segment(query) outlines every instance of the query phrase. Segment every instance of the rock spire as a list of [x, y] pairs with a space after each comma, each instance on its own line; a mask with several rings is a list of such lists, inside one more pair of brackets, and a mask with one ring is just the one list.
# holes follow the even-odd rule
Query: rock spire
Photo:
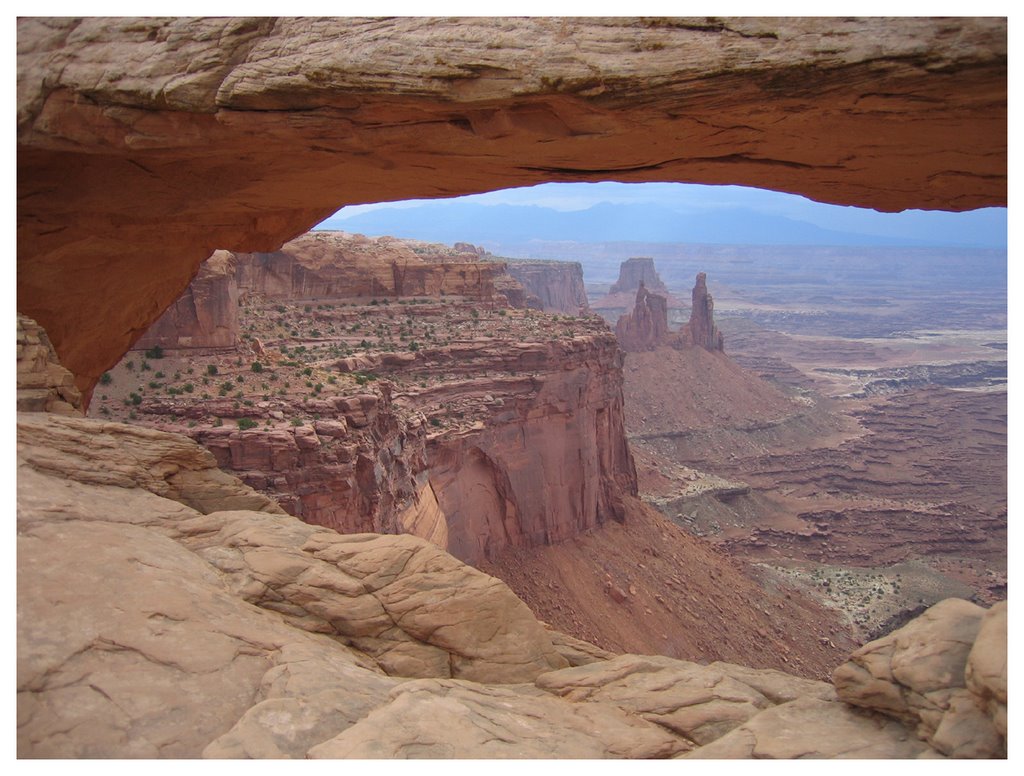
[[665, 296], [649, 292], [646, 287], [644, 281], [640, 279], [634, 306], [631, 312], [620, 317], [616, 325], [616, 335], [622, 348], [628, 352], [651, 350], [666, 342], [668, 330], [667, 300]]
[[713, 299], [706, 286], [706, 273], [701, 272], [696, 275], [696, 282], [692, 292], [692, 309], [689, 321], [683, 328], [681, 333], [683, 342], [698, 346], [710, 351], [724, 351], [724, 338], [713, 321]]

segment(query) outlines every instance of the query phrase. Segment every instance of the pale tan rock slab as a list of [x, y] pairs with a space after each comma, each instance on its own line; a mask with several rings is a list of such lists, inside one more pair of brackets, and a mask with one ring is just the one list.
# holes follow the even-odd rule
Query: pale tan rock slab
[[335, 738], [311, 749], [311, 758], [413, 758], [417, 759], [538, 758], [665, 758], [689, 749], [689, 744], [660, 727], [607, 703], [572, 703], [528, 688], [483, 686], [455, 680], [417, 680], [402, 684], [392, 693], [393, 701], [373, 712]]
[[[903, 627], [862, 647], [834, 672], [833, 677], [838, 697], [849, 704], [886, 713], [916, 727], [919, 735], [948, 757], [1005, 757], [1005, 739], [997, 727], [1001, 718], [998, 703], [990, 705], [982, 684], [975, 685], [982, 691], [976, 695], [967, 689], [968, 661], [987, 614], [981, 607], [960, 599], [945, 599]], [[993, 678], [1006, 667], [996, 667], [1005, 654], [1005, 632], [999, 629], [1000, 610], [988, 618], [992, 625], [977, 653], [982, 662], [989, 659]]]
[[891, 718], [855, 709], [845, 704], [804, 697], [765, 710], [717, 740], [682, 756], [687, 758], [724, 759], [902, 759], [934, 756], [935, 752], [915, 735], [913, 730]]

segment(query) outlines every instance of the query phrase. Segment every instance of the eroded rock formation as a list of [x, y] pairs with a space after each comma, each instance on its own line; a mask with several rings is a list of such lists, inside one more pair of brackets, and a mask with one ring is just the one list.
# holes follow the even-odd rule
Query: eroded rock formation
[[647, 257], [632, 257], [621, 263], [618, 280], [609, 288], [609, 294], [624, 293], [631, 293], [643, 285], [652, 293], [667, 295], [668, 291], [657, 272], [653, 258]]
[[240, 292], [271, 300], [335, 299], [341, 297], [397, 297], [453, 295], [470, 296], [489, 303], [496, 297], [495, 280], [506, 270], [503, 263], [467, 259], [465, 255], [444, 247], [387, 237], [371, 238], [355, 234], [322, 231], [307, 233], [285, 244], [280, 250], [270, 253], [239, 254], [237, 275]]
[[[236, 276], [216, 299], [205, 276], [174, 306], [194, 313], [182, 323], [184, 333], [194, 332], [199, 297], [213, 310], [233, 306], [237, 329], [245, 329], [234, 352], [197, 361], [187, 349], [176, 349], [141, 373], [129, 358], [113, 372], [118, 387], [100, 395], [96, 413], [186, 433], [213, 453], [219, 464], [305, 521], [345, 532], [414, 533], [475, 564], [507, 547], [532, 547], [566, 540], [610, 520], [624, 519], [623, 495], [636, 495], [636, 475], [623, 431], [622, 358], [615, 340], [598, 319], [553, 317], [508, 308], [492, 282], [505, 268], [476, 249], [330, 232], [305, 234], [271, 255], [224, 255]], [[172, 330], [179, 317], [164, 321], [165, 340], [181, 342]]]
[[632, 312], [619, 318], [615, 328], [617, 338], [621, 347], [628, 352], [652, 350], [667, 342], [668, 334], [668, 312], [666, 296], [648, 292], [642, 279], [637, 292]]
[[[621, 318], [632, 314], [635, 308], [640, 288], [663, 299], [666, 310], [666, 331], [668, 323], [668, 310], [682, 310], [687, 306], [668, 291], [656, 270], [653, 259], [648, 257], [632, 257], [620, 263], [619, 278], [611, 287], [608, 293], [594, 302], [593, 309], [604, 317], [613, 326], [617, 327]], [[639, 349], [647, 349], [647, 345], [641, 345]], [[654, 304], [661, 306], [660, 302]]]
[[536, 308], [548, 312], [578, 315], [589, 311], [584, 283], [582, 265], [578, 262], [531, 260], [507, 260], [507, 272], [523, 286], [529, 296], [536, 299]]
[[146, 332], [135, 345], [135, 349], [148, 349], [158, 346], [165, 348], [232, 348], [237, 344], [240, 333], [238, 312], [239, 296], [237, 277], [239, 257], [227, 251], [217, 251], [202, 264], [197, 275], [185, 291]]
[[1007, 654], [1006, 649], [1006, 602], [997, 604], [987, 611], [965, 600], [949, 599], [934, 606], [906, 626], [860, 648], [833, 675], [839, 697], [851, 705], [874, 709], [916, 726], [918, 735], [947, 756], [958, 758], [1006, 757]]
[[179, 295], [212, 250], [273, 251], [345, 204], [465, 193], [552, 180], [665, 180], [752, 185], [799, 193], [819, 200], [881, 209], [977, 207], [1006, 204], [1006, 20], [1001, 18], [521, 19], [271, 19], [47, 19], [21, 18], [17, 24], [18, 308], [44, 326], [62, 362], [85, 393]]
[[17, 358], [17, 410], [32, 412], [56, 412], [61, 414], [80, 415], [83, 410], [82, 394], [75, 386], [74, 376], [61, 365], [44, 329], [28, 317], [18, 314], [16, 354]]
[[525, 343], [497, 342], [446, 353], [421, 353], [412, 368], [463, 370], [467, 377], [408, 401], [432, 418], [447, 415], [462, 406], [477, 407], [478, 428], [438, 434], [429, 439], [427, 456], [430, 481], [448, 521], [449, 552], [472, 564], [509, 547], [527, 547], [564, 541], [611, 520], [624, 520], [623, 495], [636, 495], [636, 475], [623, 424], [621, 356], [614, 337], [607, 333], [592, 333], [567, 342]]
[[724, 350], [724, 339], [714, 322], [713, 313], [713, 299], [706, 286], [706, 273], [700, 271], [696, 278], [695, 286], [692, 291], [692, 304], [690, 320], [683, 328], [680, 334], [681, 342], [713, 352]]

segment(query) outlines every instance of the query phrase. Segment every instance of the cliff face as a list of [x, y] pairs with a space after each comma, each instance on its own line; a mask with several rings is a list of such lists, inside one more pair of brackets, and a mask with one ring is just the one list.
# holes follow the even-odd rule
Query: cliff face
[[383, 379], [406, 372], [446, 371], [450, 376], [425, 390], [404, 390], [391, 397], [391, 382], [376, 383], [371, 393], [306, 402], [289, 409], [271, 401], [278, 414], [313, 414], [322, 419], [296, 428], [238, 430], [225, 427], [188, 432], [214, 454], [219, 465], [259, 491], [270, 494], [294, 516], [344, 532], [413, 533], [434, 542], [465, 562], [476, 563], [507, 547], [529, 547], [567, 540], [608, 520], [623, 520], [622, 495], [636, 495], [636, 476], [623, 425], [621, 356], [613, 336], [600, 333], [563, 342], [521, 343], [498, 340], [419, 351], [413, 359], [383, 359], [369, 368]]
[[377, 239], [337, 232], [311, 232], [292, 240], [274, 253], [242, 254], [238, 256], [238, 286], [242, 294], [257, 294], [266, 299], [326, 299], [356, 297], [392, 297], [452, 295], [471, 296], [482, 301], [493, 301], [496, 295], [495, 280], [506, 270], [502, 263], [465, 260], [464, 256], [439, 254], [437, 245], [418, 253], [413, 244], [387, 237]]
[[668, 340], [668, 320], [667, 301], [664, 296], [648, 292], [642, 280], [636, 294], [634, 306], [631, 312], [619, 318], [616, 327], [616, 336], [621, 347], [628, 352], [653, 350]]
[[507, 262], [508, 273], [524, 287], [527, 293], [537, 300], [536, 308], [548, 312], [578, 315], [589, 311], [583, 277], [582, 265], [577, 262], [547, 261], [521, 261], [509, 260]]
[[430, 417], [475, 406], [485, 409], [479, 427], [438, 434], [429, 439], [427, 461], [430, 481], [442, 511], [448, 516], [448, 551], [465, 562], [476, 563], [509, 547], [529, 547], [565, 541], [610, 520], [624, 519], [623, 495], [636, 495], [636, 473], [626, 441], [623, 420], [621, 357], [614, 338], [605, 334], [578, 337], [570, 341], [523, 345], [500, 342], [476, 351], [468, 363], [464, 352], [459, 360], [461, 369], [496, 377], [469, 379], [419, 398], [416, 403]]
[[521, 285], [506, 273], [505, 263], [486, 260], [473, 253], [440, 245], [387, 237], [375, 238], [339, 232], [311, 232], [292, 240], [273, 253], [238, 254], [217, 250], [203, 265], [186, 290], [132, 348], [140, 351], [158, 345], [165, 348], [234, 348], [240, 337], [238, 303], [252, 297], [267, 301], [304, 301], [320, 299], [363, 298], [438, 297], [444, 295], [468, 296], [482, 303], [527, 307], [527, 295]]
[[[338, 235], [315, 235], [292, 242], [303, 248], [265, 257], [236, 257], [241, 289], [238, 326], [244, 333], [233, 353], [207, 351], [198, 358], [185, 349], [167, 350], [163, 361], [152, 361], [149, 380], [127, 359], [115, 369], [94, 411], [189, 434], [213, 453], [219, 465], [305, 521], [345, 532], [416, 533], [472, 563], [509, 547], [527, 547], [562, 541], [623, 515], [622, 496], [636, 493], [636, 477], [624, 433], [621, 358], [616, 340], [597, 318], [555, 318], [499, 305], [487, 280], [500, 263], [478, 262], [485, 273], [466, 276], [458, 296], [361, 298], [350, 289], [368, 289], [402, 253], [424, 271], [467, 267], [466, 251], [440, 256], [440, 246]], [[329, 249], [354, 244], [361, 246], [351, 264]], [[294, 299], [297, 288], [303, 293], [331, 292], [340, 298]], [[289, 270], [265, 272], [254, 282], [254, 265]]]
[[227, 251], [216, 251], [200, 268], [198, 273], [186, 290], [145, 333], [133, 347], [137, 350], [149, 349], [155, 346], [166, 348], [231, 348], [236, 345], [239, 337], [238, 306], [239, 295], [236, 274], [238, 258]]
[[376, 19], [253, 18], [21, 19], [17, 25], [18, 308], [45, 327], [62, 361], [85, 393], [181, 293], [212, 250], [270, 252], [346, 204], [459, 194], [552, 180], [680, 181], [739, 184], [784, 190], [824, 201], [890, 210], [979, 207], [1006, 203], [1007, 24], [1005, 19], [843, 18], [700, 19], [414, 18]]
[[[312, 414], [320, 418], [306, 425], [245, 429], [222, 427], [189, 430], [189, 434], [214, 454], [218, 465], [252, 487], [273, 497], [286, 511], [308, 523], [332, 528], [342, 533], [406, 533], [402, 520], [406, 510], [418, 506], [421, 496], [417, 477], [425, 470], [425, 435], [419, 419], [410, 419], [395, 412], [387, 387], [383, 389], [329, 400], [307, 402], [288, 407], [282, 402], [263, 412], [297, 417]], [[431, 530], [421, 526], [413, 532], [430, 539]], [[261, 414], [248, 412], [245, 417]]]
[[683, 344], [689, 344], [713, 352], [724, 350], [724, 339], [714, 322], [713, 315], [713, 298], [707, 290], [706, 281], [706, 273], [701, 272], [697, 275], [695, 285], [692, 291], [692, 304], [690, 320], [683, 328], [680, 334], [680, 339]]

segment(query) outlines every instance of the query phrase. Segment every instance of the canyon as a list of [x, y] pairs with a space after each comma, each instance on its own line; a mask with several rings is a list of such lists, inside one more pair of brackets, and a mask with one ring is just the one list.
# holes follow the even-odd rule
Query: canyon
[[[626, 438], [621, 352], [615, 338], [597, 315], [569, 316], [511, 307], [496, 281], [502, 263], [452, 264], [452, 248], [407, 241], [318, 232], [293, 240], [275, 254], [221, 257], [237, 268], [223, 300], [201, 291], [186, 292], [182, 302], [202, 298], [215, 310], [234, 304], [239, 323], [234, 348], [176, 347], [131, 351], [102, 381], [89, 415], [189, 435], [212, 453], [220, 466], [306, 522], [348, 533], [411, 533], [504, 580], [546, 620], [565, 632], [616, 652], [635, 651], [685, 658], [712, 657], [824, 677], [855, 642], [833, 614], [783, 583], [767, 597], [750, 571], [711, 553], [681, 530], [665, 524], [637, 497], [637, 476]], [[395, 258], [415, 250], [420, 276], [448, 277], [453, 267], [472, 267], [459, 291], [401, 296], [388, 284]], [[720, 619], [727, 606], [730, 628], [694, 637], [695, 623]], [[300, 278], [290, 285], [251, 282], [253, 265], [269, 278]], [[172, 307], [155, 330], [181, 322], [180, 311]], [[684, 570], [716, 568], [710, 585], [704, 573]], [[324, 298], [324, 276], [331, 278], [331, 297]], [[824, 644], [808, 633], [828, 632]], [[565, 273], [549, 274], [557, 288]], [[216, 316], [197, 310], [196, 321]], [[714, 592], [725, 583], [731, 594]]]
[[[730, 312], [721, 325], [733, 330], [736, 352], [694, 347], [689, 331], [716, 331], [706, 299], [706, 279], [698, 274], [690, 322], [679, 332], [665, 334], [656, 348], [626, 349], [625, 382], [626, 425], [637, 462], [641, 495], [681, 526], [771, 573], [796, 581], [830, 607], [842, 611], [859, 639], [870, 639], [947, 596], [963, 596], [987, 606], [1006, 597], [1007, 565], [1006, 360], [978, 360], [1006, 339], [998, 324], [1006, 302], [994, 285], [971, 301], [975, 318], [936, 315], [915, 299], [945, 293], [944, 280], [929, 275], [893, 291], [867, 281], [847, 293], [879, 301], [879, 319], [900, 305], [911, 329], [884, 337], [808, 335], [800, 315], [763, 320], [764, 298], [778, 310], [800, 310], [800, 297], [819, 297], [829, 289], [811, 274], [803, 276], [791, 308], [783, 299], [789, 280], [727, 288]], [[827, 308], [838, 332], [849, 307], [854, 307], [853, 334], [863, 330], [871, 315], [855, 303], [848, 307], [833, 296]], [[972, 258], [960, 259], [965, 272]]]
[[[1006, 607], [944, 599], [904, 626], [857, 648], [839, 615], [787, 579], [724, 553], [640, 502], [653, 469], [629, 449], [628, 363], [600, 318], [540, 311], [546, 301], [474, 249], [426, 261], [415, 247], [357, 238], [338, 270], [315, 245], [346, 238], [311, 236], [307, 252], [280, 249], [341, 204], [456, 193], [551, 179], [692, 180], [768, 185], [834, 201], [893, 209], [1006, 203], [1006, 20], [94, 19], [24, 19], [18, 21], [18, 744], [20, 757], [998, 757], [1006, 755]], [[718, 349], [670, 349], [711, 371], [728, 362]], [[350, 260], [366, 284], [345, 298], [336, 282]], [[813, 376], [834, 387], [872, 378], [836, 371]], [[978, 448], [999, 459], [998, 404], [988, 444]], [[816, 518], [830, 537], [841, 510]], [[516, 479], [525, 465], [541, 487]], [[441, 546], [479, 563], [475, 571]]]

